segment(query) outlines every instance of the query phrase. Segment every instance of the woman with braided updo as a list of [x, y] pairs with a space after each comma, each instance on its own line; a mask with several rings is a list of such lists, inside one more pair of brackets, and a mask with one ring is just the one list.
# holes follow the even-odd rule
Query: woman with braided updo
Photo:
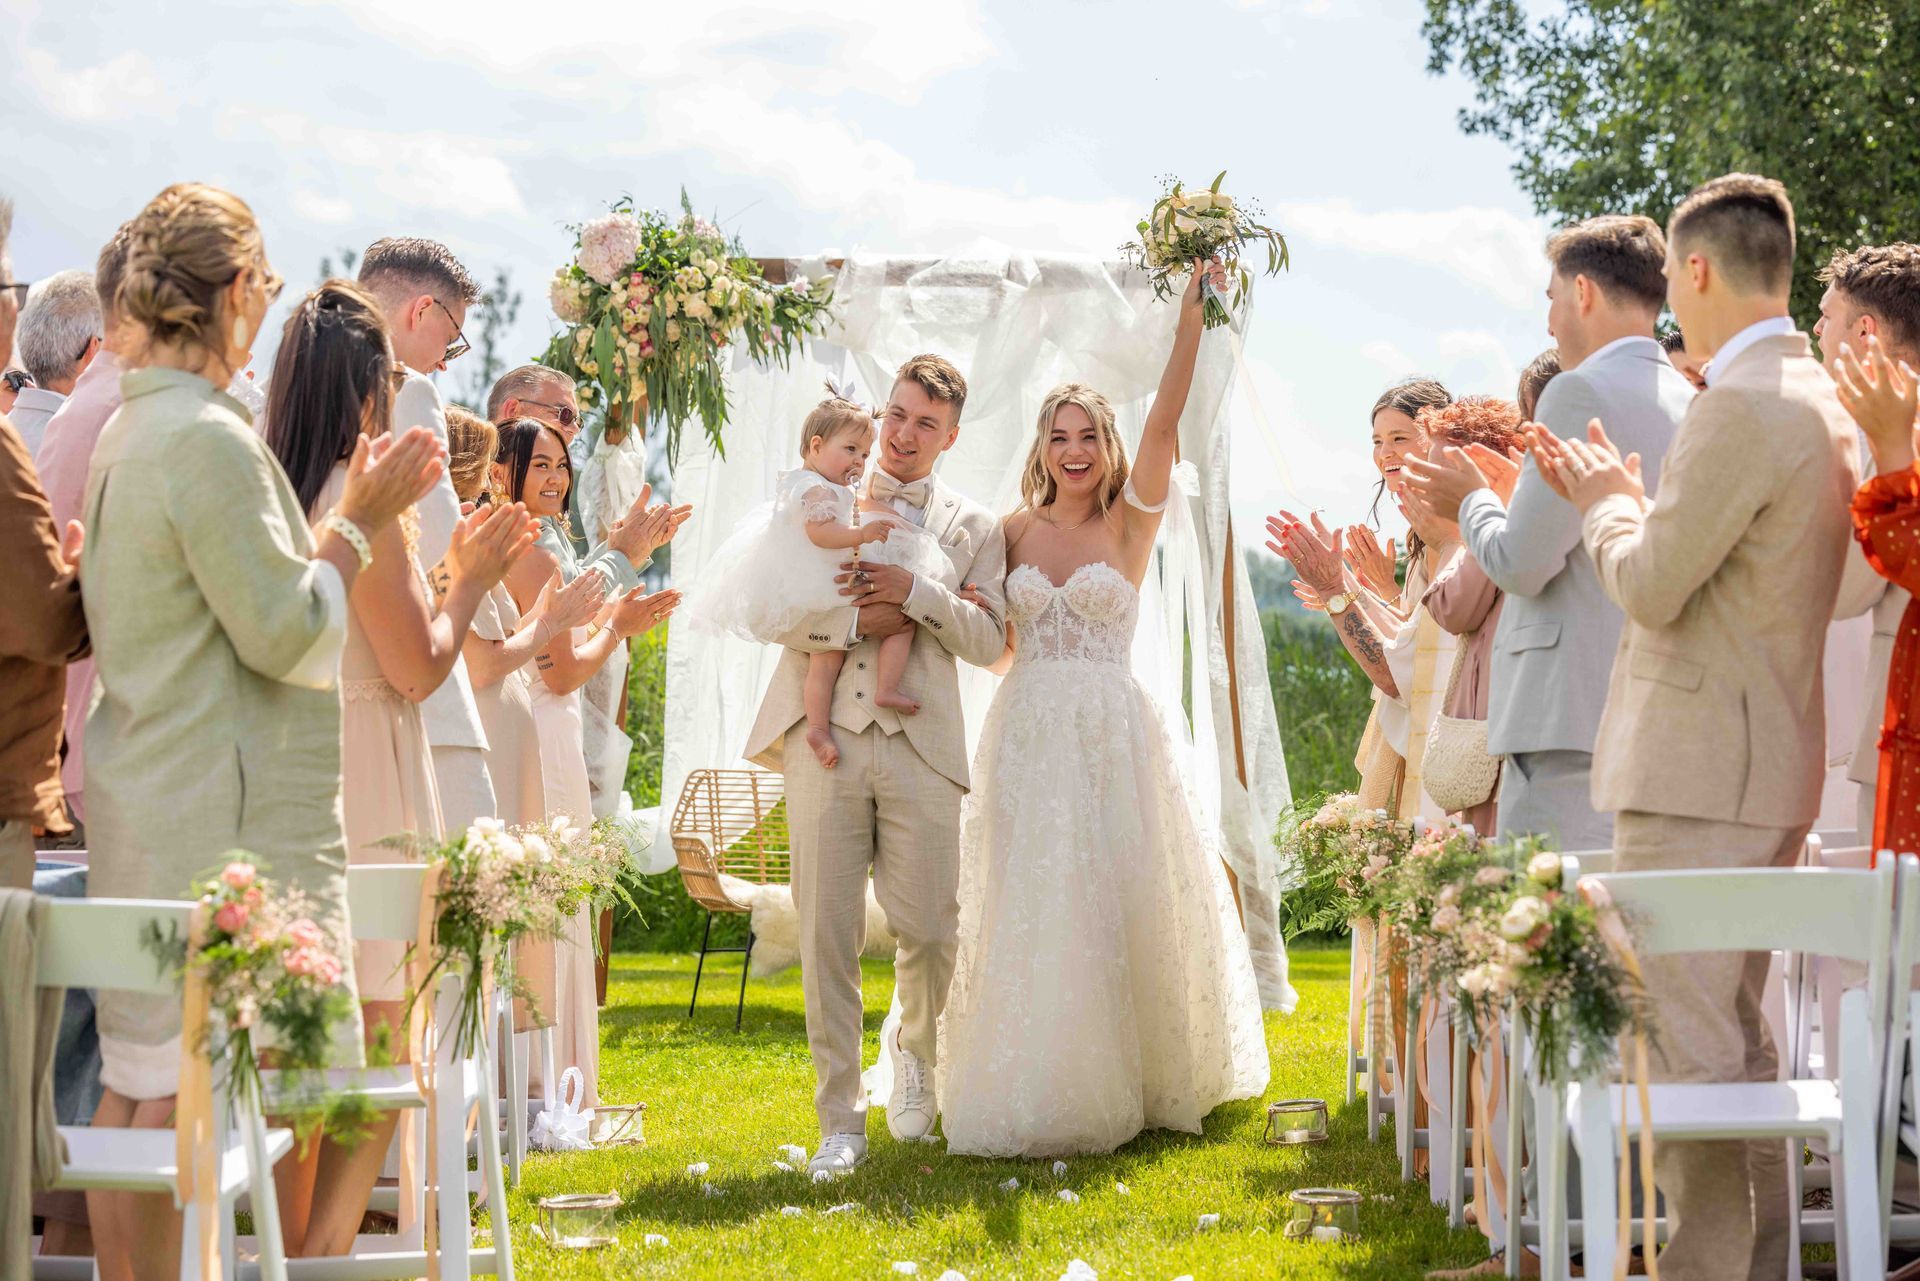
[[[344, 841], [339, 808], [341, 710], [337, 685], [349, 590], [371, 559], [368, 549], [437, 477], [439, 448], [426, 431], [353, 450], [335, 517], [315, 533], [245, 407], [220, 390], [242, 369], [280, 282], [268, 264], [254, 214], [237, 196], [198, 183], [166, 188], [136, 218], [117, 304], [130, 341], [121, 407], [104, 427], [92, 460], [84, 504], [86, 608], [97, 664], [99, 697], [87, 726], [91, 895], [176, 900], [227, 850], [249, 850], [276, 880], [305, 890], [324, 924], [339, 930], [345, 920]], [[181, 1056], [179, 1001], [102, 991], [98, 1013], [104, 1091], [95, 1126], [163, 1128], [171, 1124]], [[88, 1193], [100, 1275], [110, 1281], [177, 1276], [181, 1221], [168, 1196]]]

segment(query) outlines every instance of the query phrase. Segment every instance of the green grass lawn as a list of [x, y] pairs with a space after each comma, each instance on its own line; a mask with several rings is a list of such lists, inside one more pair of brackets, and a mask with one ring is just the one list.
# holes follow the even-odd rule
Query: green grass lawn
[[[694, 960], [677, 954], [616, 955], [608, 1008], [602, 1012], [602, 1094], [611, 1101], [647, 1103], [647, 1147], [530, 1157], [522, 1184], [510, 1197], [516, 1271], [523, 1278], [891, 1277], [895, 1261], [913, 1261], [926, 1281], [952, 1268], [970, 1278], [1058, 1278], [1079, 1257], [1105, 1278], [1417, 1277], [1426, 1269], [1467, 1265], [1485, 1257], [1484, 1239], [1472, 1231], [1449, 1232], [1422, 1184], [1401, 1185], [1388, 1129], [1377, 1146], [1366, 1144], [1364, 1106], [1341, 1107], [1347, 952], [1341, 947], [1296, 950], [1292, 974], [1302, 1000], [1297, 1014], [1266, 1019], [1274, 1076], [1268, 1099], [1225, 1105], [1208, 1120], [1204, 1137], [1151, 1132], [1108, 1157], [1070, 1159], [1064, 1177], [1055, 1178], [1049, 1162], [949, 1157], [939, 1145], [898, 1145], [874, 1115], [870, 1160], [845, 1180], [819, 1186], [773, 1167], [781, 1143], [812, 1147], [817, 1139], [798, 970], [749, 985], [744, 1032], [732, 1031], [737, 957], [710, 966], [697, 1019], [685, 1018]], [[538, 1197], [610, 1189], [624, 1198], [618, 1245], [593, 1253], [558, 1253], [530, 1233]], [[1318, 1184], [1363, 1191], [1363, 1244], [1340, 1247], [1288, 1244], [1279, 1238], [1287, 1192]], [[1277, 1150], [1261, 1143], [1267, 1100], [1300, 1095], [1326, 1097], [1334, 1106], [1333, 1139], [1316, 1147]], [[891, 993], [891, 967], [869, 962], [865, 972], [868, 1061]], [[695, 1161], [711, 1165], [704, 1179], [725, 1192], [709, 1198], [684, 1170]], [[1217, 1230], [1197, 1231], [1201, 1214], [1219, 1214]], [[1011, 1176], [1021, 1181], [1017, 1194], [997, 1190]], [[667, 1245], [644, 1245], [649, 1233], [666, 1236]], [[1057, 1199], [1061, 1188], [1075, 1191], [1078, 1204]], [[857, 1208], [827, 1215], [829, 1206], [852, 1202]]]

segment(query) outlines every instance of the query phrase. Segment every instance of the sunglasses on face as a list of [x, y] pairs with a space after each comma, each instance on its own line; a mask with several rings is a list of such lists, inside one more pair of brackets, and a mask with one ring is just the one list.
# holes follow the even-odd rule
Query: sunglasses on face
[[0, 285], [0, 295], [13, 294], [16, 307], [23, 307], [32, 284], [28, 282], [13, 282]]
[[25, 389], [36, 385], [31, 375], [22, 369], [7, 369], [0, 377], [0, 382], [17, 395]]
[[456, 340], [449, 343], [443, 355], [443, 363], [449, 363], [471, 350], [471, 343], [466, 339], [459, 323], [454, 317], [450, 309], [436, 297], [433, 302], [442, 310], [456, 330]]
[[520, 403], [548, 409], [553, 412], [561, 428], [572, 429], [577, 422], [579, 417], [577, 410], [569, 405], [528, 400], [524, 400]]

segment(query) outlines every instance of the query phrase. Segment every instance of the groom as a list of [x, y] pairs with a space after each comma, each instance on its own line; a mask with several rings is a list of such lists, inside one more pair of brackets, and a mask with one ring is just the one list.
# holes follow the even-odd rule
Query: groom
[[[937, 1021], [944, 1007], [956, 953], [959, 816], [968, 770], [955, 659], [986, 667], [1001, 658], [1005, 644], [1002, 599], [1006, 544], [997, 518], [932, 475], [938, 457], [957, 442], [967, 383], [952, 363], [937, 355], [919, 355], [901, 365], [882, 419], [869, 492], [933, 535], [952, 561], [958, 580], [987, 602], [984, 608], [902, 568], [865, 562], [847, 564], [841, 580], [849, 606], [805, 619], [790, 636], [752, 731], [745, 756], [785, 775], [807, 1025], [817, 1079], [816, 1104], [823, 1140], [809, 1171], [834, 1177], [853, 1169], [866, 1155], [860, 969], [868, 878], [898, 942], [895, 970], [902, 1019], [888, 1046], [895, 1086], [887, 1109], [889, 1131], [905, 1142], [931, 1133], [937, 1112], [933, 1083]], [[838, 767], [824, 769], [806, 743], [803, 689], [809, 652], [851, 650], [835, 690], [831, 719], [841, 751]], [[922, 703], [918, 715], [903, 716], [874, 704], [880, 640], [909, 629], [915, 633], [903, 689]]]

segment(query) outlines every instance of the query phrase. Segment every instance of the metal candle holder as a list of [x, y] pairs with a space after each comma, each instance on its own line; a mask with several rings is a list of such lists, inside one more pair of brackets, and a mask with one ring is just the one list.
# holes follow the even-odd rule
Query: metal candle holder
[[1317, 1244], [1338, 1244], [1357, 1240], [1359, 1236], [1360, 1194], [1355, 1190], [1326, 1188], [1308, 1188], [1294, 1191], [1288, 1196], [1289, 1214], [1284, 1231], [1284, 1239]]
[[622, 1203], [619, 1195], [610, 1192], [561, 1195], [539, 1200], [540, 1219], [535, 1226], [550, 1244], [560, 1249], [594, 1249], [616, 1244], [615, 1213]]
[[1275, 1102], [1268, 1107], [1265, 1140], [1269, 1145], [1282, 1146], [1325, 1142], [1329, 1136], [1329, 1115], [1326, 1101], [1314, 1098], [1298, 1098]]

